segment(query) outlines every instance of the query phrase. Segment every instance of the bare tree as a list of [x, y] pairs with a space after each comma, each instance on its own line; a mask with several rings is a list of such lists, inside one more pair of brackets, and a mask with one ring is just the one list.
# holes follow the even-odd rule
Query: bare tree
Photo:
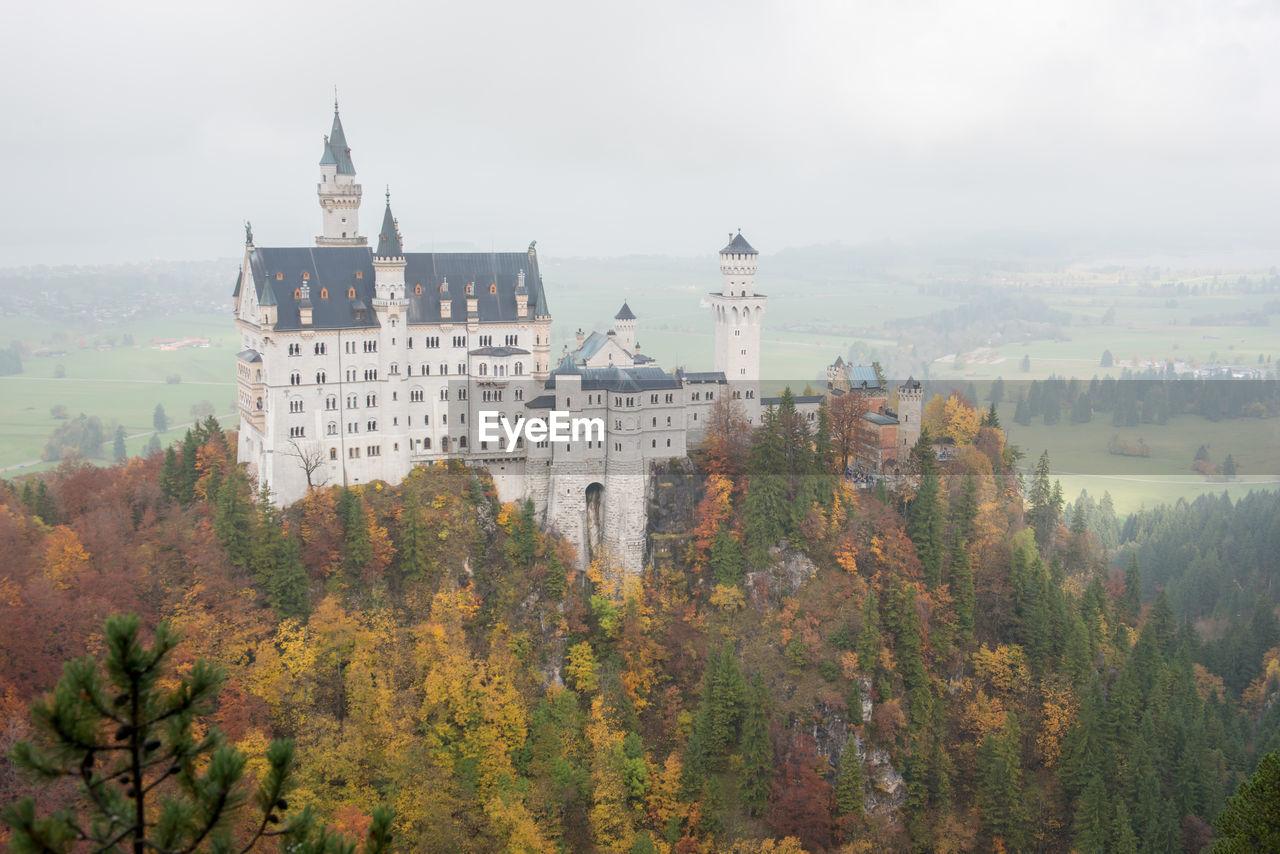
[[706, 416], [706, 435], [701, 448], [706, 454], [708, 471], [735, 478], [745, 473], [751, 442], [752, 428], [741, 405], [724, 393], [712, 406]]
[[[297, 458], [304, 471], [309, 489], [326, 485], [328, 476], [321, 471], [326, 461], [323, 448], [316, 442], [308, 442], [301, 444], [295, 439], [290, 439], [289, 444], [290, 450], [284, 451], [285, 455], [293, 456]], [[321, 476], [317, 481], [315, 477], [317, 472], [321, 472]]]
[[833, 398], [829, 406], [831, 435], [833, 448], [841, 459], [841, 473], [847, 471], [851, 457], [859, 457], [860, 449], [870, 440], [864, 415], [869, 410], [867, 397], [852, 391]]

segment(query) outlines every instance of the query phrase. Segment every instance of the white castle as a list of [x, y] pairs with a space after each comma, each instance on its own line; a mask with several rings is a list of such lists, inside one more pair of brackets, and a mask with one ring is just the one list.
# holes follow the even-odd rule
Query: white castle
[[[402, 481], [414, 466], [457, 460], [490, 469], [502, 501], [532, 499], [541, 520], [574, 542], [584, 563], [603, 546], [628, 572], [640, 570], [646, 552], [646, 503], [652, 462], [682, 457], [702, 440], [708, 410], [720, 395], [736, 395], [749, 419], [759, 420], [760, 333], [767, 298], [754, 290], [758, 254], [738, 232], [720, 252], [721, 289], [707, 297], [715, 324], [715, 372], [665, 372], [638, 350], [635, 315], [625, 302], [608, 333], [579, 334], [577, 349], [550, 363], [551, 316], [534, 242], [524, 251], [501, 253], [407, 253], [388, 199], [374, 251], [358, 228], [362, 194], [335, 102], [332, 130], [324, 145], [318, 191], [323, 227], [313, 247], [257, 247], [247, 224], [245, 253], [232, 299], [243, 348], [237, 355], [240, 422], [238, 456], [279, 504], [297, 500], [312, 486]], [[510, 421], [549, 417], [552, 410], [604, 421], [604, 436], [588, 434], [564, 441], [494, 442], [480, 439], [480, 412], [497, 412]]]

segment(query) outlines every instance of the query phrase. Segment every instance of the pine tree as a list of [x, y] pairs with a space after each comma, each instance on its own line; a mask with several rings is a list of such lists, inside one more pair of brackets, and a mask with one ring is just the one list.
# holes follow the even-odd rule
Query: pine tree
[[1142, 583], [1140, 567], [1139, 569], [1136, 553], [1131, 558], [1125, 572], [1124, 581], [1124, 598], [1127, 614], [1131, 622], [1137, 618], [1140, 612]]
[[309, 611], [308, 580], [305, 569], [300, 558], [297, 543], [285, 533], [279, 509], [262, 499], [258, 505], [258, 514], [250, 565], [266, 593], [267, 601], [282, 618], [289, 617], [305, 618]]
[[835, 796], [840, 816], [850, 816], [859, 817], [863, 814], [865, 801], [865, 776], [857, 746], [852, 737], [847, 741], [841, 758], [840, 767], [836, 783]]
[[1216, 820], [1215, 827], [1221, 837], [1213, 846], [1213, 854], [1243, 854], [1247, 852], [1280, 851], [1280, 751], [1273, 751], [1263, 757], [1253, 775], [1241, 785], [1236, 795], [1228, 799], [1226, 807]]
[[251, 512], [248, 484], [243, 471], [237, 466], [231, 468], [217, 490], [212, 529], [234, 566], [248, 568], [253, 548], [250, 526]]
[[156, 433], [163, 433], [167, 431], [168, 427], [168, 422], [166, 413], [162, 404], [157, 404], [153, 414], [153, 426]]
[[166, 449], [160, 473], [160, 483], [161, 489], [165, 496], [174, 501], [178, 500], [181, 493], [181, 465], [174, 448], [171, 444]]
[[127, 455], [127, 450], [125, 441], [126, 435], [124, 428], [121, 424], [116, 430], [113, 443], [113, 460], [120, 461], [124, 459]]
[[194, 433], [189, 429], [184, 438], [182, 449], [178, 499], [183, 505], [189, 505], [195, 501], [195, 486], [199, 476], [197, 468], [198, 452], [200, 444]]
[[153, 433], [149, 439], [145, 449], [145, 455], [149, 456], [160, 451], [161, 447], [160, 439], [158, 434]]
[[908, 513], [907, 533], [914, 543], [923, 568], [925, 583], [931, 590], [940, 584], [943, 547], [943, 511], [940, 494], [940, 482], [936, 473], [928, 471], [923, 476], [915, 498], [911, 502]]
[[727, 523], [722, 523], [713, 539], [708, 563], [712, 571], [714, 583], [718, 585], [733, 586], [741, 586], [743, 579], [744, 567], [741, 547], [729, 532]]
[[428, 526], [417, 492], [406, 488], [399, 516], [397, 548], [397, 556], [401, 573], [404, 578], [419, 578], [425, 575], [432, 562]]
[[[104, 666], [91, 658], [69, 662], [54, 693], [33, 706], [33, 720], [41, 742], [20, 741], [11, 753], [14, 762], [47, 782], [69, 777], [79, 782], [79, 803], [40, 817], [29, 797], [0, 811], [0, 819], [12, 829], [10, 843], [14, 852], [124, 851], [215, 852], [247, 851], [275, 838], [285, 850], [333, 854], [351, 850], [351, 843], [318, 827], [309, 807], [284, 820], [295, 752], [291, 741], [277, 740], [268, 747], [262, 779], [252, 794], [244, 777], [247, 757], [228, 743], [217, 729], [207, 729], [197, 721], [212, 712], [224, 675], [201, 659], [185, 677], [168, 672], [168, 659], [179, 640], [164, 622], [158, 626], [149, 648], [140, 641], [137, 615], [107, 619]], [[384, 852], [390, 841], [391, 812], [376, 808], [365, 852]], [[253, 820], [240, 818], [252, 800]]]
[[983, 833], [989, 839], [1001, 839], [1008, 850], [1017, 851], [1022, 849], [1025, 836], [1025, 817], [1022, 806], [1021, 766], [1019, 749], [1020, 737], [1017, 720], [1012, 712], [1007, 712], [1004, 726], [1000, 732], [988, 734], [979, 749], [977, 760], [977, 785], [975, 800], [982, 817]]
[[766, 806], [773, 773], [773, 751], [768, 732], [767, 710], [768, 694], [761, 673], [755, 673], [752, 678], [742, 724], [741, 748], [742, 770], [739, 780], [739, 799], [748, 814], [755, 816], [762, 814]]
[[[880, 621], [877, 598], [873, 592], [868, 592], [864, 600], [861, 612], [861, 626], [856, 645], [859, 667], [869, 674], [874, 673], [881, 644]], [[890, 698], [881, 696], [882, 701]]]
[[348, 574], [354, 577], [359, 576], [365, 566], [369, 564], [373, 556], [363, 499], [355, 491], [344, 488], [339, 499], [337, 512], [342, 521], [344, 529], [345, 565]]

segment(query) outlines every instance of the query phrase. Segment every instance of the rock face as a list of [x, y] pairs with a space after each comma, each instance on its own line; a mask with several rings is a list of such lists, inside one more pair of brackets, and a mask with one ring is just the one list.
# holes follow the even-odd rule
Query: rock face
[[694, 509], [703, 496], [704, 477], [689, 458], [681, 458], [651, 464], [646, 497], [647, 519], [647, 542], [645, 565], [670, 566], [682, 560], [686, 545], [692, 536]]

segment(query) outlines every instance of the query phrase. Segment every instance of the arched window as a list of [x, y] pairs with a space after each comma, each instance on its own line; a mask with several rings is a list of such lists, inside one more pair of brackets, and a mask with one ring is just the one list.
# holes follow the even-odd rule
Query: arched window
[[329, 457], [331, 461], [337, 460], [337, 451], [336, 447], [331, 447], [329, 451]]
[[349, 287], [348, 294], [348, 299], [354, 299], [356, 295], [355, 287], [351, 286], [353, 287]]
[[522, 362], [517, 361], [514, 365], [514, 374], [518, 376], [523, 375], [523, 367]]
[[492, 295], [497, 295], [497, 286], [495, 282], [490, 285], [489, 293]]
[[301, 291], [299, 288], [295, 288], [293, 295], [294, 299], [297, 300], [301, 298]]
[[415, 285], [415, 289], [414, 294], [420, 296], [423, 292], [422, 285], [420, 284]]
[[328, 291], [326, 287], [322, 287], [320, 291], [320, 299], [324, 300], [328, 300]]
[[301, 385], [301, 377], [299, 372], [293, 372], [290, 376], [290, 385]]
[[479, 367], [479, 376], [487, 376], [487, 363], [481, 363]]
[[423, 444], [423, 448], [429, 450], [431, 449], [431, 441], [430, 436], [422, 440]]
[[302, 275], [303, 280], [305, 281], [309, 281], [309, 272], [304, 271]]
[[336, 435], [338, 432], [338, 430], [336, 422], [330, 422], [327, 424], [326, 431], [327, 435]]
[[316, 384], [324, 384], [326, 380], [326, 374], [323, 370], [316, 373]]

